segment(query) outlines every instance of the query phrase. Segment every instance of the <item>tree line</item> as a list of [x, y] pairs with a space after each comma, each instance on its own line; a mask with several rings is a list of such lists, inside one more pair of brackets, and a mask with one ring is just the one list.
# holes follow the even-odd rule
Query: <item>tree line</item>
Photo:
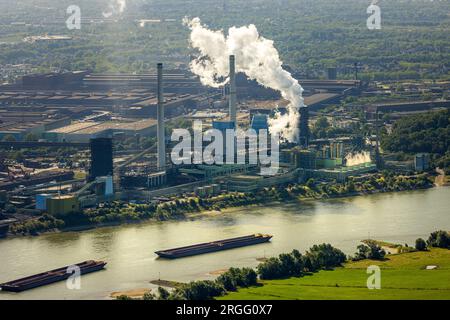
[[395, 123], [391, 134], [385, 134], [382, 138], [382, 149], [392, 152], [401, 152], [409, 154], [420, 153], [429, 153], [433, 155], [435, 165], [439, 166], [447, 170], [450, 168], [450, 110], [448, 110], [408, 116], [399, 120]]
[[[196, 281], [180, 285], [170, 292], [162, 287], [158, 287], [158, 292], [154, 294], [150, 292], [144, 295], [143, 300], [210, 300], [238, 290], [237, 289], [263, 285], [257, 280], [272, 280], [311, 275], [321, 270], [331, 270], [342, 265], [349, 260], [354, 261], [369, 260], [382, 261], [386, 259], [386, 253], [377, 242], [373, 241], [366, 241], [357, 247], [357, 251], [354, 256], [347, 257], [342, 251], [329, 244], [314, 245], [303, 254], [294, 249], [291, 253], [284, 253], [261, 262], [255, 269], [247, 268], [231, 268], [214, 280]], [[420, 238], [416, 240], [416, 251], [423, 251], [432, 248], [450, 249], [450, 232], [440, 230], [431, 233], [427, 241]], [[129, 300], [133, 299], [124, 295], [116, 298], [120, 300]]]

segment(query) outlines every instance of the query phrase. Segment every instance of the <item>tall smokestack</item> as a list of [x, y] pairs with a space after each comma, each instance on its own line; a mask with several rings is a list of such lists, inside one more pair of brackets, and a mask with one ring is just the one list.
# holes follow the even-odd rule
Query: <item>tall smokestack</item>
[[299, 124], [299, 142], [302, 147], [308, 147], [310, 138], [309, 119], [309, 108], [307, 107], [301, 107], [299, 110], [300, 117]]
[[230, 79], [230, 88], [229, 107], [229, 111], [230, 121], [234, 123], [236, 129], [237, 125], [237, 105], [236, 107], [237, 101], [236, 79], [235, 64], [235, 57], [234, 55], [230, 55], [229, 59], [230, 67], [230, 75], [229, 73]]
[[164, 108], [163, 85], [163, 64], [158, 62], [157, 69], [157, 97], [158, 101], [157, 108], [157, 134], [158, 146], [157, 144], [158, 169], [165, 170], [166, 164], [165, 136]]

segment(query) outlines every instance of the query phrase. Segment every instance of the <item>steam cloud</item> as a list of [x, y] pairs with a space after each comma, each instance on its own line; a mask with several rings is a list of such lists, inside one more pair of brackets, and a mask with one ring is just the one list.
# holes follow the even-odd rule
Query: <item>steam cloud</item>
[[110, 0], [109, 6], [108, 7], [108, 11], [102, 13], [105, 18], [108, 18], [112, 16], [117, 14], [121, 14], [125, 11], [126, 7], [126, 0]]
[[360, 152], [362, 153], [351, 154], [346, 157], [346, 165], [349, 166], [354, 166], [371, 162], [371, 157], [369, 152]]
[[199, 50], [199, 56], [190, 63], [191, 71], [200, 77], [201, 82], [205, 85], [217, 88], [222, 86], [228, 82], [229, 70], [229, 55], [236, 55], [236, 71], [245, 73], [247, 77], [266, 87], [279, 91], [284, 99], [290, 101], [286, 115], [276, 112], [274, 118], [269, 120], [270, 132], [278, 134], [283, 138], [291, 142], [296, 142], [298, 132], [299, 108], [304, 106], [303, 89], [297, 80], [292, 77], [290, 73], [282, 69], [282, 62], [272, 40], [266, 39], [259, 34], [256, 26], [252, 24], [247, 26], [229, 28], [227, 37], [222, 30], [213, 31], [202, 25], [199, 18], [190, 19], [186, 18], [182, 22], [191, 29], [190, 40], [191, 46]]

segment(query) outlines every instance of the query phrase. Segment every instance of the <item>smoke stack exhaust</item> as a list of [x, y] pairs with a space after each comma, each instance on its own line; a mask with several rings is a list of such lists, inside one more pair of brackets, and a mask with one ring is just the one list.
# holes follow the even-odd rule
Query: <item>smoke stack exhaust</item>
[[234, 55], [230, 55], [229, 60], [230, 68], [230, 72], [229, 76], [230, 78], [229, 82], [230, 88], [229, 107], [229, 111], [230, 121], [234, 123], [236, 129], [237, 127], [237, 97], [236, 80], [235, 61], [235, 57]]
[[165, 138], [164, 106], [163, 87], [163, 64], [158, 62], [157, 69], [157, 97], [158, 101], [157, 108], [157, 138], [158, 142], [157, 147], [157, 154], [158, 170], [165, 170], [166, 166], [166, 161]]

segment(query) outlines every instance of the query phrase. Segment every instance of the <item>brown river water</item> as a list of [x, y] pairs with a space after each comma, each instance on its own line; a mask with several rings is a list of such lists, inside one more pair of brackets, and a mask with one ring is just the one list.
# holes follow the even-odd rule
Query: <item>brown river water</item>
[[[234, 209], [218, 215], [207, 215], [184, 221], [152, 222], [103, 228], [79, 232], [70, 232], [47, 234], [36, 237], [21, 237], [0, 240], [0, 283], [87, 260], [107, 260], [107, 270], [83, 276], [80, 290], [68, 290], [65, 282], [58, 283], [16, 294], [0, 292], [0, 299], [108, 299], [112, 292], [144, 288], [154, 288], [150, 281], [157, 279], [184, 281], [211, 279], [217, 276], [217, 271], [233, 267], [256, 267], [259, 258], [272, 256], [295, 249], [305, 252], [311, 245], [327, 242], [341, 249], [348, 254], [352, 254], [360, 240], [369, 238], [413, 245], [417, 237], [428, 237], [430, 232], [440, 229], [450, 230], [450, 187], [440, 187], [435, 189], [319, 201], [313, 201]], [[270, 243], [170, 261], [157, 258], [154, 251], [244, 235], [266, 232], [275, 236]]]

